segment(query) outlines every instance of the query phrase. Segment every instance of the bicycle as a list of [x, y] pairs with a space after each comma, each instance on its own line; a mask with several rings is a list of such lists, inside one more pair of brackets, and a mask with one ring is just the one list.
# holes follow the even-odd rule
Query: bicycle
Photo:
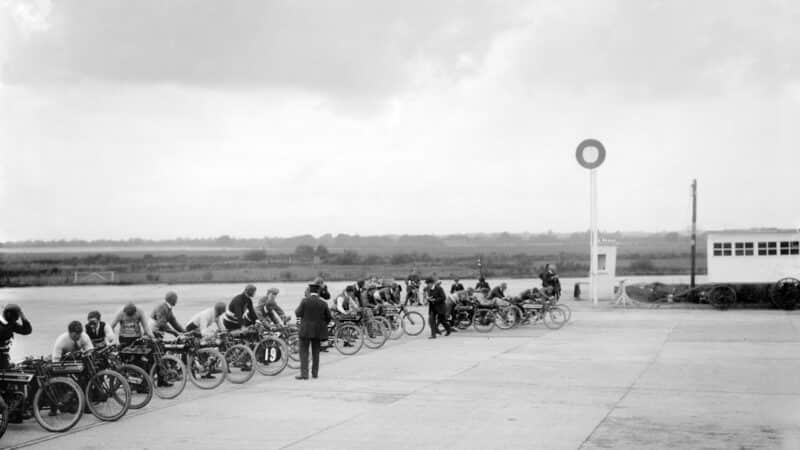
[[55, 373], [61, 373], [72, 378], [83, 388], [87, 407], [97, 418], [103, 421], [117, 421], [126, 414], [130, 406], [131, 398], [131, 389], [125, 377], [109, 367], [103, 355], [110, 351], [110, 346], [98, 350], [94, 349], [72, 352], [65, 354], [60, 362], [52, 362], [51, 371]]
[[81, 420], [85, 406], [85, 399], [80, 387], [70, 377], [56, 376], [50, 371], [50, 363], [42, 358], [29, 358], [11, 369], [0, 371], [0, 398], [5, 409], [0, 418], [0, 437], [5, 433], [9, 422], [21, 423], [25, 418], [34, 417], [41, 427], [50, 432], [65, 432], [73, 427]]

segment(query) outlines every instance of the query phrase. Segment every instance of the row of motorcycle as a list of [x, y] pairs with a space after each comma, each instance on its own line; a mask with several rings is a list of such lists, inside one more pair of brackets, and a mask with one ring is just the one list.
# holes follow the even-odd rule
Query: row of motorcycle
[[[11, 369], [0, 372], [0, 438], [5, 432], [8, 425], [32, 417], [45, 429], [52, 432], [64, 432], [75, 426], [87, 411], [103, 421], [117, 421], [129, 411], [146, 407], [154, 396], [164, 399], [173, 399], [179, 396], [189, 382], [201, 389], [214, 389], [227, 381], [238, 384], [247, 382], [257, 373], [267, 376], [279, 375], [286, 367], [300, 368], [297, 325], [289, 323], [278, 324], [258, 322], [241, 330], [217, 332], [211, 339], [191, 332], [176, 335], [174, 340], [142, 338], [124, 347], [115, 345], [67, 354], [57, 363], [45, 357], [28, 358]], [[543, 323], [550, 329], [560, 328], [571, 319], [571, 312], [567, 306], [558, 304], [555, 297], [543, 295], [532, 299], [507, 298], [488, 301], [474, 297], [451, 305], [449, 321], [461, 330], [472, 327], [479, 332], [488, 332], [495, 328], [508, 329], [528, 324]], [[425, 316], [400, 305], [383, 304], [366, 314], [338, 314], [330, 324], [327, 349], [334, 348], [343, 355], [354, 355], [363, 348], [378, 349], [389, 340], [398, 339], [405, 335], [417, 336], [425, 330]]]
[[[102, 421], [117, 421], [130, 410], [144, 408], [154, 396], [164, 399], [173, 399], [179, 396], [189, 382], [201, 389], [214, 389], [227, 381], [236, 384], [246, 383], [257, 373], [267, 376], [279, 375], [286, 367], [299, 369], [298, 335], [296, 323], [268, 324], [260, 321], [241, 330], [217, 332], [211, 339], [191, 332], [179, 334], [172, 340], [141, 338], [124, 347], [114, 345], [66, 354], [61, 361], [54, 362], [45, 357], [30, 357], [8, 370], [0, 371], [0, 438], [6, 431], [9, 423], [17, 423], [32, 417], [47, 431], [64, 432], [75, 426], [87, 411]], [[424, 331], [425, 321], [421, 314], [404, 308], [387, 306], [374, 315], [339, 315], [330, 325], [328, 346], [345, 355], [355, 354], [363, 347], [379, 349], [388, 339], [397, 339], [406, 334], [417, 335]]]

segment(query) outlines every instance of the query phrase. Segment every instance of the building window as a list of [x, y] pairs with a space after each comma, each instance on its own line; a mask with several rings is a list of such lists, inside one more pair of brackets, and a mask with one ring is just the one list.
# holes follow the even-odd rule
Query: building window
[[736, 242], [734, 245], [735, 251], [735, 255], [738, 256], [744, 256], [745, 254], [745, 243], [743, 242]]
[[758, 255], [777, 255], [777, 242], [758, 242]]
[[723, 244], [723, 256], [732, 256], [732, 243], [728, 242], [724, 243]]
[[800, 254], [800, 242], [796, 241], [780, 241], [780, 255], [796, 255]]
[[598, 271], [601, 272], [605, 272], [607, 271], [606, 262], [606, 254], [598, 254]]
[[746, 256], [753, 256], [754, 254], [754, 243], [752, 242], [746, 242], [744, 251]]
[[722, 243], [714, 243], [713, 246], [713, 255], [716, 256], [722, 256]]

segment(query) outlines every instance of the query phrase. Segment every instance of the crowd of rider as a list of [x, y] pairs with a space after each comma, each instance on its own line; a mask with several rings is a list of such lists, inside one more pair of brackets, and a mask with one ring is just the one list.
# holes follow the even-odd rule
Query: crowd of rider
[[[122, 349], [144, 337], [154, 339], [162, 337], [165, 333], [175, 335], [189, 331], [205, 337], [213, 336], [219, 330], [236, 331], [260, 321], [280, 326], [285, 324], [290, 320], [278, 303], [279, 288], [267, 289], [266, 295], [256, 301], [256, 286], [247, 284], [243, 292], [235, 296], [227, 303], [221, 302], [196, 313], [184, 325], [178, 322], [173, 311], [178, 299], [176, 292], [168, 292], [163, 302], [154, 308], [149, 315], [132, 302], [127, 303], [114, 317], [110, 323], [103, 321], [99, 311], [89, 311], [85, 325], [76, 320], [69, 323], [65, 332], [56, 338], [51, 355], [52, 361], [58, 361], [67, 353], [118, 344]], [[387, 305], [400, 306], [419, 304], [423, 298], [428, 305], [430, 338], [434, 339], [441, 334], [440, 325], [444, 328], [444, 336], [456, 331], [452, 321], [452, 313], [455, 306], [476, 298], [486, 301], [507, 297], [507, 284], [503, 282], [492, 288], [484, 277], [480, 277], [474, 287], [465, 288], [459, 279], [454, 279], [447, 295], [441, 282], [435, 274], [426, 278], [423, 285], [415, 268], [405, 281], [406, 293], [403, 299], [401, 286], [398, 282], [381, 280], [376, 277], [361, 280], [347, 287], [333, 299], [323, 279], [319, 276], [309, 285], [321, 298], [331, 301], [330, 308], [334, 318], [341, 314], [360, 314], [369, 319]], [[18, 305], [9, 304], [4, 307], [0, 321], [0, 371], [10, 367], [9, 351], [14, 334], [27, 335], [32, 332], [31, 323]], [[548, 265], [540, 275], [542, 286], [556, 296], [560, 295], [560, 284], [555, 270]], [[530, 288], [519, 295], [521, 300], [533, 299], [538, 293], [538, 288]]]

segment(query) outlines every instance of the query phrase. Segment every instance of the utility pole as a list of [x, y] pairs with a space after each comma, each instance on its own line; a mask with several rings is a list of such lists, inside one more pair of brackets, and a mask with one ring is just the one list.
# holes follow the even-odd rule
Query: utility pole
[[697, 180], [694, 179], [691, 186], [692, 192], [692, 223], [691, 246], [691, 267], [690, 288], [695, 288], [696, 257], [696, 236], [697, 194]]

